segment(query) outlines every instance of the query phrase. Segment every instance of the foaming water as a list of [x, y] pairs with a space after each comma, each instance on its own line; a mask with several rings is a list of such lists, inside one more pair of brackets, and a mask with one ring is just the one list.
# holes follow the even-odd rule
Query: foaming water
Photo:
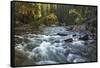
[[[73, 37], [73, 32], [65, 31], [67, 30], [63, 27], [56, 27], [52, 28], [48, 27], [50, 28], [44, 29], [44, 32], [41, 34], [27, 34], [20, 36], [16, 36], [18, 35], [14, 36], [17, 37], [23, 40], [21, 41], [23, 42], [16, 44], [15, 49], [15, 50], [20, 52], [21, 53], [26, 56], [33, 61], [33, 63], [37, 65], [46, 64], [51, 64], [66, 63], [75, 62], [73, 63], [80, 62], [84, 62], [89, 61], [86, 54], [88, 54], [87, 48], [88, 47], [84, 46], [85, 41], [80, 40], [78, 39], [79, 37], [79, 33], [76, 32], [77, 35]], [[68, 34], [65, 36], [57, 35], [57, 33], [62, 33], [64, 32]], [[73, 41], [68, 41], [70, 40], [71, 40]], [[85, 54], [86, 56], [83, 55]], [[66, 39], [67, 41], [65, 41]]]

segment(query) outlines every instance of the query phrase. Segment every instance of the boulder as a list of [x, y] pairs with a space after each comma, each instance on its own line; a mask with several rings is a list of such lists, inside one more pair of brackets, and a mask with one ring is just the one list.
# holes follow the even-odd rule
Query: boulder
[[15, 43], [18, 44], [22, 43], [23, 39], [24, 38], [15, 37]]
[[31, 42], [32, 41], [26, 38], [24, 38], [24, 42], [27, 43]]
[[84, 36], [79, 38], [79, 40], [86, 40], [84, 41], [89, 40], [89, 38], [87, 34], [85, 35]]
[[96, 40], [96, 36], [97, 35], [93, 34], [89, 36], [91, 37], [91, 38], [95, 40]]
[[77, 34], [73, 34], [73, 37], [77, 36], [75, 35]]
[[67, 34], [65, 33], [57, 33], [57, 35], [63, 36], [67, 36]]
[[74, 40], [71, 38], [64, 40], [66, 42], [72, 42]]
[[34, 48], [38, 46], [37, 44], [29, 43], [28, 44], [26, 47], [26, 49], [28, 49], [30, 51]]

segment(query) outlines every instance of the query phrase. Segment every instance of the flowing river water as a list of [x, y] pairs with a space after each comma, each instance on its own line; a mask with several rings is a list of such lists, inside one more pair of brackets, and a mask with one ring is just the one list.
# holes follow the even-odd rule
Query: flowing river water
[[26, 56], [27, 56], [28, 59], [32, 60], [33, 64], [38, 65], [47, 64], [51, 64], [68, 63], [85, 62], [96, 61], [96, 45], [92, 45], [93, 41], [96, 41], [93, 38], [89, 37], [89, 39], [85, 40], [79, 39], [82, 35], [81, 33], [77, 32], [69, 31], [65, 28], [61, 26], [57, 27], [49, 27], [42, 29], [41, 33], [37, 34], [28, 33], [23, 35], [15, 35], [15, 39], [20, 40], [20, 42], [16, 43], [15, 46], [15, 50]]

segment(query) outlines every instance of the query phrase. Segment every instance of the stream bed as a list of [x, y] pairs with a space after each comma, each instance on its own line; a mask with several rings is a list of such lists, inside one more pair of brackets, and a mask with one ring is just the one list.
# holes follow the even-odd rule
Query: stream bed
[[41, 33], [37, 34], [27, 33], [28, 34], [19, 35], [15, 35], [15, 51], [19, 52], [24, 55], [30, 60], [32, 60], [33, 64], [36, 65], [51, 64], [68, 63], [86, 62], [88, 62], [96, 61], [96, 41], [95, 34], [89, 33], [83, 33], [70, 31], [65, 28], [66, 27], [59, 26], [57, 27], [49, 27], [42, 29]]

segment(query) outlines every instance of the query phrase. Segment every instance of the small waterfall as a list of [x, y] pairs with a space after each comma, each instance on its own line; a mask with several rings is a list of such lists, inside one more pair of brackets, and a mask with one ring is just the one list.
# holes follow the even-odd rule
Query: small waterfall
[[[44, 39], [42, 43], [37, 47], [32, 50], [32, 51], [35, 55], [39, 55], [35, 57], [40, 58], [38, 61], [55, 61], [61, 63], [62, 62], [66, 62], [65, 58], [66, 60], [66, 58], [64, 54], [64, 49], [61, 45], [60, 47], [61, 44], [59, 42], [56, 46], [55, 43], [51, 43], [54, 41], [49, 39], [51, 38], [49, 37], [44, 36]], [[55, 36], [50, 36], [53, 38], [55, 38]], [[56, 36], [56, 38], [57, 38], [57, 37]], [[47, 40], [47, 38], [48, 38], [48, 39]], [[57, 46], [59, 47], [56, 47]]]

